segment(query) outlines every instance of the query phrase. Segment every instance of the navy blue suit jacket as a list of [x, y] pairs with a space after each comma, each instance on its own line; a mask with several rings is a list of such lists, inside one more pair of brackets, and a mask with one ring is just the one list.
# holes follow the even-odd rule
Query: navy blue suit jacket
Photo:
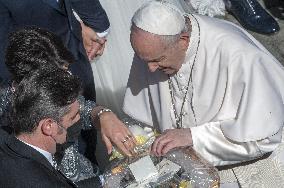
[[59, 188], [64, 187], [68, 188], [77, 187], [76, 185], [66, 178], [56, 170], [55, 170], [44, 156], [34, 149], [18, 140], [13, 135], [9, 135], [4, 131], [0, 128], [0, 170], [0, 187], [11, 188], [28, 188], [32, 187], [53, 188]]
[[82, 79], [84, 88], [89, 94], [83, 95], [88, 99], [94, 100], [94, 95], [90, 92], [94, 92], [94, 83], [92, 70], [85, 52], [82, 41], [81, 30], [81, 26], [72, 13], [72, 8], [76, 11], [83, 21], [87, 25], [97, 32], [102, 32], [109, 28], [109, 21], [106, 14], [99, 1], [100, 0], [59, 0], [64, 2], [65, 6], [61, 6], [54, 0], [0, 0], [0, 79], [4, 80], [8, 80], [10, 77], [4, 62], [5, 50], [9, 33], [19, 28], [27, 26], [35, 26], [46, 29], [60, 36], [66, 46], [72, 53], [76, 59], [76, 63], [71, 66], [71, 71]]

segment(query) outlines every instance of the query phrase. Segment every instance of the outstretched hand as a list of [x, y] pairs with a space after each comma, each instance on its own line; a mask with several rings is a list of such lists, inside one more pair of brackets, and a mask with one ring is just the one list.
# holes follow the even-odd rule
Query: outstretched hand
[[191, 132], [189, 128], [185, 129], [170, 129], [166, 130], [158, 137], [156, 139], [152, 145], [151, 150], [151, 151], [154, 155], [159, 156], [165, 155], [166, 153], [172, 149], [179, 147], [187, 146], [191, 146], [192, 144], [192, 139]]
[[133, 150], [136, 144], [136, 141], [133, 135], [129, 130], [117, 117], [113, 112], [104, 112], [104, 113], [100, 115], [100, 120], [99, 118], [100, 123], [101, 131], [102, 138], [106, 145], [109, 155], [112, 151], [112, 144], [116, 145], [118, 149], [128, 156], [130, 156], [134, 153]]
[[105, 47], [106, 38], [100, 38], [95, 31], [91, 28], [87, 26], [82, 22], [80, 22], [81, 24], [82, 32], [83, 44], [86, 51], [88, 57], [90, 61], [94, 59], [97, 55], [98, 56], [102, 55]]

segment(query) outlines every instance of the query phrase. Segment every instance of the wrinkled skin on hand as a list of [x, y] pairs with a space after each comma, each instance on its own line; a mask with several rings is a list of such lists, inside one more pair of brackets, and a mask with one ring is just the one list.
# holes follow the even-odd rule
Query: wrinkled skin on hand
[[82, 22], [81, 23], [82, 34], [83, 44], [85, 49], [88, 57], [90, 61], [94, 59], [97, 55], [98, 56], [102, 55], [105, 47], [106, 38], [100, 38], [95, 31], [91, 28], [87, 26]]
[[[109, 155], [112, 151], [113, 144], [116, 145], [118, 149], [128, 156], [132, 156], [134, 152], [133, 150], [136, 145], [136, 143], [135, 139], [133, 135], [125, 125], [123, 122], [118, 119], [116, 115], [112, 112], [104, 112], [104, 113], [100, 115], [100, 120], [99, 118], [102, 138], [107, 147], [108, 153]], [[125, 142], [123, 141], [126, 140]]]
[[166, 154], [166, 153], [172, 149], [179, 147], [190, 146], [192, 145], [192, 139], [191, 132], [189, 128], [185, 128], [187, 129], [170, 129], [166, 130], [159, 136], [156, 139], [152, 145], [151, 149], [151, 153], [157, 156], [161, 156]]

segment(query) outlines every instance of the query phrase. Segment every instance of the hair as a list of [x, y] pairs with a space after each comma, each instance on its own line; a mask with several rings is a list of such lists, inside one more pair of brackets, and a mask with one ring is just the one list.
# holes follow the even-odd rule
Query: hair
[[11, 119], [11, 123], [14, 130], [17, 135], [23, 133], [32, 133], [37, 127], [40, 121], [46, 118], [51, 118], [59, 122], [62, 118], [70, 109], [70, 105], [78, 98], [79, 92], [81, 88], [80, 80], [76, 76], [72, 75], [65, 71], [61, 69], [53, 69], [43, 68], [45, 69], [40, 69], [30, 75], [26, 76], [19, 84], [16, 89], [13, 95], [11, 111], [10, 115]]
[[67, 50], [59, 37], [52, 33], [46, 30], [38, 28], [32, 27], [24, 28], [19, 30], [12, 33], [9, 37], [8, 45], [6, 51], [5, 63], [6, 63], [8, 69], [12, 75], [12, 79], [18, 84], [25, 76], [31, 72], [44, 66], [56, 66], [62, 68], [66, 64], [74, 63], [74, 59], [71, 53]]

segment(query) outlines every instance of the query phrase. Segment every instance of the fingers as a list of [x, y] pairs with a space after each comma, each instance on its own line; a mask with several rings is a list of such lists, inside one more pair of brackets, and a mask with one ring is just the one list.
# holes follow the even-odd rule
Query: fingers
[[176, 143], [172, 141], [171, 141], [166, 144], [164, 146], [161, 150], [161, 155], [165, 155], [167, 153], [172, 149], [177, 147]]
[[134, 149], [135, 145], [128, 135], [126, 136], [125, 137], [123, 141], [123, 143], [125, 146], [130, 152]]
[[[104, 139], [116, 145], [118, 149], [126, 155], [129, 156], [134, 153], [134, 148], [136, 144], [134, 137], [130, 132], [128, 128], [117, 118], [115, 114], [111, 113], [105, 113], [103, 117], [101, 118], [100, 119], [102, 136], [104, 136], [108, 139]], [[106, 144], [108, 143], [107, 141]]]
[[124, 143], [123, 143], [125, 147], [131, 154], [132, 155], [134, 155], [135, 154], [134, 149], [135, 145], [130, 139], [126, 139]]
[[98, 50], [96, 55], [99, 56], [101, 56], [103, 54], [105, 47], [105, 42], [102, 46], [101, 44], [101, 48]]
[[92, 37], [92, 41], [101, 45], [104, 45], [106, 41], [106, 39], [105, 38], [101, 38], [96, 35], [93, 39]]
[[137, 143], [135, 137], [133, 135], [124, 124], [120, 125], [122, 126], [124, 130], [122, 131], [124, 132], [123, 135], [125, 135], [123, 139], [122, 140], [124, 145], [128, 151], [132, 154], [136, 153], [134, 151], [134, 147], [135, 147]]
[[132, 142], [133, 142], [135, 146], [138, 144], [136, 138], [135, 140], [135, 136], [134, 136], [131, 132], [127, 134], [131, 136], [130, 138]]
[[89, 54], [91, 52], [92, 48], [92, 41], [85, 41], [84, 39], [83, 44], [87, 54]]
[[164, 133], [157, 138], [152, 145], [152, 153], [158, 156], [164, 155], [169, 151], [174, 148], [179, 147], [188, 146], [192, 145], [192, 141], [191, 132], [189, 128], [187, 129], [173, 129], [164, 131]]
[[181, 130], [178, 130], [174, 129], [164, 130], [163, 134], [158, 137], [157, 138], [152, 145], [151, 152], [155, 155], [160, 156], [165, 154], [170, 150], [181, 145], [178, 143], [182, 143], [183, 137], [177, 133]]
[[[133, 147], [134, 149], [135, 145], [131, 140], [130, 138], [126, 138], [126, 136], [116, 136], [118, 137], [114, 137], [110, 138], [113, 143], [114, 144], [115, 144], [120, 151], [124, 154], [128, 156], [132, 156], [133, 152]], [[121, 133], [120, 135], [122, 135]]]
[[121, 139], [125, 140], [124, 139], [127, 141], [125, 143], [129, 151], [130, 150], [132, 153], [133, 151], [133, 150], [137, 143], [135, 138], [134, 136], [130, 131], [126, 125], [119, 120], [118, 119], [117, 126], [118, 127], [120, 127], [120, 130], [122, 134], [123, 135], [125, 136]]
[[112, 150], [112, 146], [111, 142], [107, 137], [103, 135], [103, 137], [102, 137], [107, 149], [109, 155], [110, 153], [111, 155]]
[[101, 48], [101, 44], [97, 43], [93, 43], [92, 49], [89, 51], [88, 56], [88, 57], [90, 61], [94, 59], [95, 58], [97, 53], [100, 49]]
[[[82, 22], [81, 25], [82, 30], [82, 34], [83, 44], [89, 59], [89, 60], [93, 60], [96, 56], [101, 54], [103, 53], [103, 49], [100, 48], [104, 48], [103, 45], [105, 44], [106, 40], [107, 39], [99, 37], [95, 31], [91, 28], [87, 26]], [[98, 50], [100, 52], [97, 54]]]
[[100, 39], [102, 38], [98, 39], [95, 41], [93, 41], [92, 46], [92, 48], [88, 51], [87, 55], [88, 55], [89, 60], [93, 60], [96, 56], [99, 56], [103, 54], [105, 46], [106, 39]]
[[131, 156], [132, 155], [131, 151], [129, 151], [128, 147], [133, 147], [133, 146], [126, 144], [127, 140], [124, 136], [113, 136], [110, 138], [106, 135], [102, 133], [102, 137], [106, 145], [108, 152], [109, 155], [112, 151], [112, 143], [124, 154], [128, 156]]
[[123, 139], [122, 141], [115, 142], [115, 143], [119, 150], [120, 150], [125, 154], [130, 157], [131, 156], [132, 156], [131, 152], [126, 148], [124, 143], [126, 142], [122, 143]]
[[172, 139], [167, 137], [163, 137], [159, 142], [157, 145], [156, 150], [156, 154], [159, 156], [163, 155], [162, 152], [163, 148], [169, 143], [172, 142]]
[[129, 127], [126, 127], [122, 122], [122, 124], [125, 128], [127, 136], [129, 139], [129, 141], [133, 143], [135, 148], [136, 144], [137, 146], [137, 142], [134, 135], [133, 136], [132, 132], [129, 132], [131, 131], [127, 128]]
[[165, 146], [170, 142], [172, 142], [171, 136], [170, 138], [167, 134], [165, 134], [160, 136], [159, 136], [155, 141], [152, 146], [152, 153], [158, 156], [161, 156], [162, 155], [162, 151]]

